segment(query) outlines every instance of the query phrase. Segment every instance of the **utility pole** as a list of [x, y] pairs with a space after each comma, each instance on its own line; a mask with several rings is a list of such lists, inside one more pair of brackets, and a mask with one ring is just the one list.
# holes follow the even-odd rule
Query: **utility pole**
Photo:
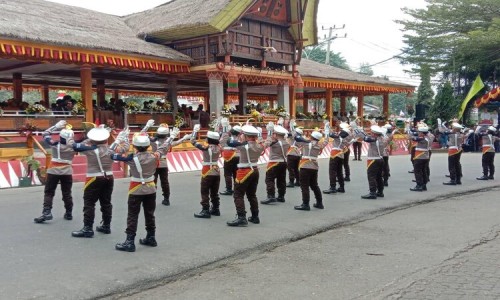
[[[327, 28], [325, 29], [322, 25], [322, 30], [329, 30], [329, 34], [327, 38], [325, 34], [325, 40], [327, 43], [327, 48], [325, 64], [328, 65], [330, 64], [330, 50], [331, 44], [334, 39], [339, 38], [338, 35], [333, 36], [333, 30], [343, 29], [345, 28], [345, 24], [344, 23], [342, 27], [336, 27], [336, 25], [335, 25], [332, 27]], [[341, 38], [345, 38], [347, 36], [347, 32], [343, 37], [339, 37]]]

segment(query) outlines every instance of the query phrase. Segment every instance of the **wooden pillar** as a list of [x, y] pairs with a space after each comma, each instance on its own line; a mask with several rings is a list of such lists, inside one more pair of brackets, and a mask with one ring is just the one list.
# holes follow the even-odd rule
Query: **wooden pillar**
[[296, 99], [295, 90], [294, 86], [289, 86], [289, 105], [290, 111], [289, 111], [291, 120], [296, 118]]
[[248, 93], [248, 87], [246, 83], [240, 83], [239, 88], [239, 107], [238, 114], [243, 115], [245, 114], [245, 106], [247, 105]]
[[178, 107], [177, 92], [178, 88], [177, 87], [177, 79], [175, 78], [169, 78], [168, 81], [168, 87], [167, 100], [172, 104], [172, 108], [174, 117], [174, 123], [175, 121], [175, 117], [178, 111]]
[[43, 103], [43, 104], [46, 108], [50, 108], [50, 103], [49, 90], [49, 86], [46, 84], [45, 84], [41, 86], [41, 96]]
[[340, 114], [346, 113], [346, 97], [345, 95], [341, 95], [340, 98]]
[[23, 90], [22, 83], [22, 73], [13, 73], [13, 77], [12, 81], [13, 85], [13, 97], [15, 100], [22, 101]]
[[213, 75], [209, 77], [210, 102], [210, 113], [214, 112], [217, 118], [220, 116], [221, 110], [224, 104], [224, 84], [223, 80], [220, 77]]
[[114, 90], [113, 91], [112, 97], [116, 99], [117, 100], [118, 100], [120, 96], [119, 95], [119, 90], [116, 89]]
[[81, 95], [83, 103], [86, 109], [85, 118], [85, 122], [94, 122], [93, 108], [92, 89], [92, 70], [90, 65], [83, 65], [80, 70], [81, 82]]
[[390, 94], [387, 93], [383, 94], [383, 110], [382, 108], [383, 114], [386, 117], [390, 116], [389, 115], [389, 95]]
[[360, 93], [359, 95], [358, 93], [358, 101], [357, 116], [361, 118], [362, 120], [364, 113], [364, 95]]
[[303, 101], [303, 112], [304, 114], [308, 112], [309, 108], [308, 107], [309, 99], [305, 97], [305, 94], [304, 97], [302, 101]]
[[325, 112], [329, 119], [331, 125], [332, 123], [332, 106], [333, 90], [331, 89], [326, 89], [325, 106]]
[[[288, 84], [279, 84], [277, 87], [277, 102], [278, 106], [282, 106], [285, 110], [285, 111], [290, 112], [291, 107], [289, 101], [286, 100], [290, 98], [289, 94], [290, 90]], [[273, 103], [275, 101], [271, 100], [271, 103]]]
[[101, 104], [104, 100], [105, 102], [105, 80], [103, 79], [97, 79], [96, 81], [96, 85], [97, 103], [98, 107], [100, 107], [100, 102]]

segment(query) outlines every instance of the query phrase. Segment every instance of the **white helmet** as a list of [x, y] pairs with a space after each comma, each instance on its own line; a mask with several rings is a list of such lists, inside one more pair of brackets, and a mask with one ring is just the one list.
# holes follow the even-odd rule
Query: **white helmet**
[[386, 123], [386, 124], [381, 127], [388, 129], [386, 130], [388, 130], [392, 129], [392, 125], [388, 123]]
[[259, 133], [258, 129], [255, 127], [251, 125], [244, 125], [242, 128], [243, 134], [250, 136], [257, 136]]
[[300, 135], [303, 135], [303, 130], [300, 128], [295, 128], [295, 132]]
[[132, 144], [135, 146], [142, 147], [146, 147], [150, 146], [150, 140], [148, 135], [146, 134], [137, 134], [133, 136]]
[[169, 133], [169, 128], [168, 126], [160, 125], [157, 130], [157, 134], [162, 135], [168, 135]]
[[417, 129], [418, 133], [419, 132], [427, 133], [429, 130], [430, 129], [426, 126], [419, 126]]
[[452, 128], [455, 129], [463, 129], [464, 127], [460, 124], [456, 122], [453, 122], [452, 124]]
[[288, 130], [287, 130], [283, 127], [279, 125], [275, 125], [274, 128], [274, 132], [277, 134], [282, 135], [286, 135], [288, 134]]
[[316, 131], [313, 131], [311, 134], [311, 136], [315, 139], [319, 141], [322, 137], [323, 136], [320, 132]]
[[208, 131], [207, 134], [207, 138], [217, 140], [221, 139], [220, 138], [220, 137], [219, 133], [212, 131]]
[[241, 133], [242, 131], [242, 127], [239, 125], [234, 125], [232, 128], [232, 130], [237, 131], [235, 132]]
[[96, 128], [92, 128], [87, 134], [88, 138], [94, 141], [99, 142], [104, 141], [108, 139], [110, 135], [110, 132], [103, 126], [105, 125], [100, 125], [100, 126]]
[[384, 134], [384, 133], [383, 129], [380, 126], [376, 125], [372, 125], [370, 128], [371, 132], [378, 134]]
[[489, 131], [496, 132], [497, 131], [495, 127], [493, 126], [489, 126], [488, 129]]
[[74, 133], [73, 130], [65, 128], [61, 130], [59, 135], [60, 135], [61, 138], [67, 139], [72, 138], [74, 137]]

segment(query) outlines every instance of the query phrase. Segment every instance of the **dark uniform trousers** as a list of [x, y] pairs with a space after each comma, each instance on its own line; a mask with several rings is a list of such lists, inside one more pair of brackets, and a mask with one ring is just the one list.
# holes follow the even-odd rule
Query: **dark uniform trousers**
[[253, 216], [258, 216], [259, 212], [258, 203], [256, 194], [259, 178], [259, 172], [257, 168], [255, 168], [252, 173], [244, 182], [240, 183], [235, 182], [234, 195], [233, 193], [234, 201], [235, 205], [238, 216], [245, 216], [246, 214], [244, 199], [245, 193], [250, 205], [250, 209]]
[[427, 183], [429, 179], [427, 169], [429, 164], [429, 160], [427, 159], [417, 159], [413, 161], [414, 163], [414, 172], [415, 178], [417, 185], [421, 186], [426, 184]]
[[454, 181], [460, 180], [463, 175], [462, 174], [462, 167], [460, 162], [462, 151], [461, 151], [453, 155], [449, 156], [448, 157], [448, 166], [450, 175], [450, 179]]
[[168, 168], [164, 167], [166, 168], [157, 168], [154, 175], [154, 182], [156, 186], [158, 178], [159, 177], [160, 179], [160, 183], [163, 195], [165, 199], [169, 199], [170, 197], [170, 188], [168, 178]]
[[318, 185], [318, 170], [313, 169], [301, 168], [300, 171], [301, 180], [300, 183], [303, 203], [309, 205], [310, 199], [310, 194], [309, 187], [313, 191], [317, 204], [322, 204], [322, 196], [321, 191]]
[[349, 158], [351, 152], [349, 148], [348, 149], [344, 154], [344, 156], [343, 161], [342, 161], [345, 172], [345, 177], [350, 177], [350, 173]]
[[202, 208], [208, 210], [210, 206], [210, 200], [211, 200], [213, 208], [219, 208], [220, 202], [219, 192], [220, 180], [220, 176], [207, 176], [201, 179], [201, 202]]
[[362, 148], [362, 142], [355, 141], [357, 142], [353, 142], [352, 147], [353, 145], [353, 150], [355, 159], [360, 160], [361, 156]]
[[126, 234], [136, 235], [137, 230], [139, 213], [140, 213], [141, 205], [142, 204], [144, 211], [146, 232], [151, 233], [155, 233], [155, 216], [154, 216], [156, 205], [156, 193], [153, 194], [141, 195], [135, 195], [131, 194], [128, 198], [128, 212]]
[[337, 157], [333, 158], [329, 158], [329, 175], [330, 187], [335, 187], [338, 179], [338, 180], [340, 187], [344, 187], [343, 164], [344, 166], [343, 161], [344, 159]]
[[483, 175], [487, 177], [489, 172], [489, 176], [494, 176], [495, 170], [494, 162], [495, 154], [494, 152], [485, 152], [482, 157], [482, 161]]
[[384, 181], [388, 181], [390, 175], [389, 156], [383, 156], [383, 159], [384, 163], [382, 172], [383, 174], [383, 179]]
[[[112, 210], [111, 197], [113, 189], [114, 184], [114, 180], [113, 176], [100, 176], [89, 179], [87, 179], [87, 183], [85, 188], [83, 197], [84, 199], [84, 205], [83, 209], [84, 219], [84, 225], [91, 226], [93, 225], [95, 216], [95, 205], [98, 200], [101, 206], [102, 218], [103, 224], [110, 224], [112, 216]], [[93, 180], [93, 182], [89, 182], [89, 180]]]
[[278, 196], [284, 197], [286, 190], [286, 178], [287, 162], [279, 162], [278, 164], [267, 171], [265, 181], [267, 189], [267, 194], [274, 196], [275, 194], [275, 182], [276, 180], [276, 185], [278, 192]]
[[233, 182], [236, 178], [237, 164], [238, 166], [239, 161], [239, 157], [235, 156], [237, 157], [233, 157], [230, 161], [224, 161], [224, 166], [223, 164], [224, 172], [224, 177], [226, 186], [226, 190], [233, 190]]
[[72, 211], [73, 206], [72, 191], [72, 184], [73, 182], [72, 175], [61, 175], [47, 174], [47, 177], [44, 192], [44, 200], [43, 207], [45, 208], [52, 209], [53, 204], [53, 200], [57, 186], [59, 182], [61, 183], [62, 199], [64, 203], [64, 206], [67, 211]]
[[369, 165], [367, 170], [367, 174], [369, 186], [369, 189], [370, 193], [374, 193], [378, 192], [382, 193], [384, 189], [382, 173], [384, 164], [383, 159], [374, 159]]
[[289, 182], [293, 183], [294, 182], [300, 183], [300, 178], [299, 165], [301, 157], [299, 156], [292, 155], [288, 155], [287, 158], [287, 166], [289, 177]]
[[411, 147], [410, 152], [410, 158], [414, 169], [415, 162], [414, 157], [415, 157], [416, 147]]

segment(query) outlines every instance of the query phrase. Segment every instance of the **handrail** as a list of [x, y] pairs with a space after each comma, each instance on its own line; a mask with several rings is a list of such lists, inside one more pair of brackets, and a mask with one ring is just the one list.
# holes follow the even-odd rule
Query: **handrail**
[[31, 134], [27, 136], [27, 147], [30, 148], [34, 149], [34, 148], [33, 144], [37, 146], [37, 147], [45, 156], [45, 168], [48, 169], [51, 162], [52, 156], [52, 154], [48, 153], [43, 146], [39, 143], [37, 139], [33, 138], [33, 137]]

